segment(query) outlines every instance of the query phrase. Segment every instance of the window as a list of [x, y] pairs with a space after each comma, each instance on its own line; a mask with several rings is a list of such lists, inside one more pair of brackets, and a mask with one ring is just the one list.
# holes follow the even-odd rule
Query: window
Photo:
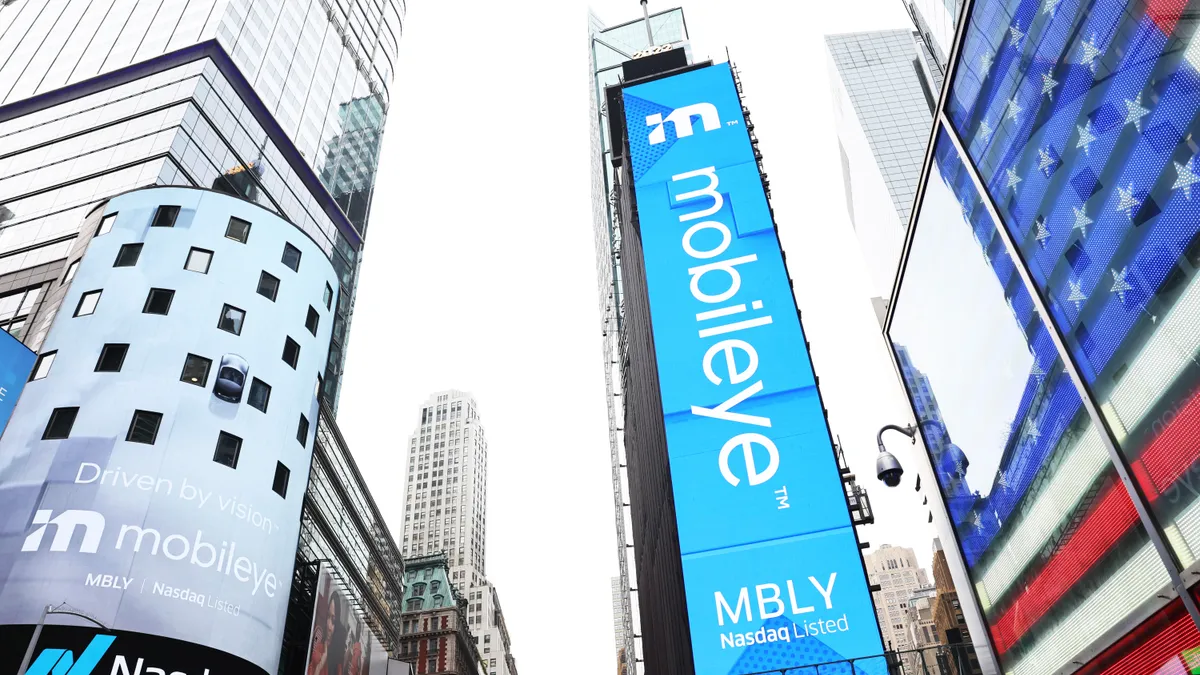
[[309, 427], [309, 422], [305, 416], [301, 413], [299, 421], [297, 435], [297, 440], [301, 445], [306, 447], [306, 444]]
[[317, 329], [319, 324], [319, 315], [315, 309], [310, 306], [308, 309], [308, 313], [306, 318], [305, 325], [306, 329], [315, 337], [317, 333]]
[[271, 386], [257, 378], [253, 378], [248, 397], [248, 404], [264, 413], [267, 412], [271, 390]]
[[276, 299], [279, 286], [279, 279], [270, 274], [262, 270], [257, 290], [258, 294], [263, 296], [274, 302]]
[[125, 439], [128, 442], [154, 445], [162, 418], [162, 413], [140, 410], [135, 410]]
[[300, 345], [290, 337], [287, 337], [283, 351], [282, 358], [286, 363], [294, 369], [297, 367], [300, 351]]
[[40, 355], [30, 376], [29, 381], [39, 380], [45, 378], [49, 373], [56, 357], [57, 351], [55, 350]]
[[102, 292], [100, 289], [86, 292], [81, 296], [74, 315], [76, 317], [90, 315], [94, 313]]
[[68, 438], [79, 409], [78, 407], [65, 407], [63, 408], [56, 408], [52, 412], [42, 437], [43, 440], [64, 439]]
[[325, 305], [327, 309], [331, 309], [333, 294], [333, 290], [330, 284], [326, 283], [325, 288], [323, 300]]
[[286, 498], [288, 483], [290, 475], [290, 471], [283, 463], [277, 462], [273, 483], [272, 490], [282, 497]]
[[100, 222], [94, 236], [100, 236], [110, 232], [115, 222], [117, 215], [118, 214], [114, 213], [103, 217]]
[[186, 357], [180, 380], [184, 382], [202, 387], [206, 387], [207, 383], [207, 378], [213, 362], [209, 359], [189, 353]]
[[410, 598], [407, 603], [407, 611], [414, 611], [422, 609], [422, 598]]
[[236, 469], [242, 444], [242, 439], [226, 432], [220, 431], [214, 456], [214, 461]]
[[142, 243], [131, 243], [122, 245], [119, 250], [115, 261], [113, 267], [130, 267], [135, 266], [139, 258], [143, 245]]
[[297, 248], [289, 243], [285, 243], [282, 259], [283, 264], [297, 272], [300, 264], [301, 255], [301, 251]]
[[180, 210], [180, 206], [158, 206], [151, 224], [152, 227], [173, 227]]
[[189, 252], [184, 267], [187, 270], [204, 274], [208, 273], [213, 254], [213, 252], [208, 250], [192, 247]]
[[78, 269], [81, 260], [76, 260], [71, 262], [68, 266], [62, 282], [63, 285], [69, 284], [73, 279]]
[[149, 292], [143, 308], [143, 313], [161, 315], [167, 315], [173, 300], [175, 290], [156, 288], [151, 288]]
[[95, 372], [119, 372], [121, 369], [128, 350], [129, 344], [113, 343], [103, 345], [95, 368]]
[[488, 634], [484, 636], [484, 642], [486, 643], [490, 643], [491, 641], [491, 636], [492, 635]]
[[244, 311], [231, 305], [225, 304], [222, 309], [218, 324], [218, 328], [236, 335], [241, 333], [245, 315]]
[[225, 237], [241, 243], [246, 243], [247, 241], [251, 225], [249, 222], [235, 217], [231, 217], [227, 226]]

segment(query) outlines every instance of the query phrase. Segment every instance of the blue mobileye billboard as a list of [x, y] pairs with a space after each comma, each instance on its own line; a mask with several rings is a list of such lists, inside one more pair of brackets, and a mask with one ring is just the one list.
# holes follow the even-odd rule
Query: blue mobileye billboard
[[5, 331], [0, 331], [0, 435], [2, 435], [15, 407], [17, 401], [31, 373], [37, 356], [17, 339]]
[[[623, 92], [679, 535], [694, 660], [698, 675], [735, 675], [881, 654], [883, 647], [805, 341], [729, 64], [718, 64], [627, 88]], [[882, 658], [860, 663], [854, 672], [884, 673]]]

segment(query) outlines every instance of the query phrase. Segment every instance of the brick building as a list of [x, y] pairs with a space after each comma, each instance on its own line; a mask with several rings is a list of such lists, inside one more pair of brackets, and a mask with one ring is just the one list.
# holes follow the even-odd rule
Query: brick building
[[401, 620], [401, 641], [399, 658], [412, 664], [414, 675], [481, 675], [484, 671], [479, 653], [467, 622], [467, 600], [461, 597], [450, 582], [450, 565], [445, 555], [437, 554], [407, 560], [407, 589], [404, 596]]

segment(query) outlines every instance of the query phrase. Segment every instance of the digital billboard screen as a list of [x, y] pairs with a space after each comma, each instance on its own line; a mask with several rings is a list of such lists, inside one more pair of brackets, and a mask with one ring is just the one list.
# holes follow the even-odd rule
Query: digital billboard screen
[[387, 675], [389, 666], [389, 655], [370, 628], [358, 614], [351, 599], [339, 586], [328, 565], [323, 563], [320, 570], [306, 670], [307, 675]]
[[[719, 64], [624, 88], [623, 95], [677, 521], [693, 654], [697, 675], [736, 675], [882, 654], [883, 648], [867, 581], [798, 314], [729, 64]], [[885, 672], [883, 658], [858, 663], [856, 673]]]
[[17, 339], [5, 331], [0, 331], [0, 435], [2, 435], [36, 360], [36, 355]]
[[[26, 386], [0, 443], [0, 627], [33, 626], [47, 603], [66, 602], [126, 636], [118, 642], [142, 653], [157, 639], [182, 641], [225, 652], [242, 664], [236, 673], [273, 673], [278, 670], [319, 409], [314, 392], [325, 365], [332, 325], [332, 308], [321, 301], [325, 289], [337, 286], [337, 274], [315, 243], [289, 223], [251, 203], [215, 192], [171, 187], [134, 191], [112, 199], [83, 230], [92, 234], [41, 350], [55, 355]], [[286, 281], [271, 299], [256, 291], [265, 275]], [[150, 226], [164, 204], [175, 213], [174, 227]], [[297, 339], [304, 345], [292, 363], [280, 357], [280, 346]], [[290, 244], [305, 261], [294, 270], [280, 258]], [[225, 236], [237, 219], [252, 233], [244, 241]], [[113, 266], [131, 247], [138, 252], [134, 265]], [[310, 335], [304, 320], [315, 311], [320, 321]]]

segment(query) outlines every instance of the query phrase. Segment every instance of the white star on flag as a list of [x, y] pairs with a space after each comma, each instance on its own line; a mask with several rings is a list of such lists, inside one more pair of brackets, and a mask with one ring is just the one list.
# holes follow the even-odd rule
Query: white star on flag
[[1132, 182], [1126, 190], [1118, 186], [1117, 191], [1119, 196], [1119, 200], [1116, 206], [1116, 210], [1124, 212], [1131, 220], [1132, 214], [1141, 203], [1141, 202], [1134, 197]]
[[1005, 118], [1019, 123], [1018, 117], [1019, 113], [1023, 111], [1023, 107], [1020, 106], [1016, 96], [1014, 94], [1014, 97], [1008, 101]]
[[979, 127], [979, 135], [982, 141], [986, 142], [990, 137], [993, 130], [990, 126], [985, 120], [981, 120]]
[[1096, 44], [1097, 37], [1094, 33], [1090, 39], [1081, 43], [1081, 48], [1082, 52], [1080, 64], [1088, 66], [1092, 73], [1095, 74], [1095, 62], [1101, 51]]
[[1018, 22], [1009, 28], [1010, 36], [1010, 46], [1017, 48], [1020, 47], [1021, 40], [1025, 37], [1025, 33], [1021, 31]]
[[1026, 434], [1031, 438], [1035, 440], [1040, 438], [1041, 433], [1036, 423], [1036, 419], [1032, 417], [1027, 419], [1026, 430]]
[[1193, 164], [1194, 156], [1184, 164], [1173, 162], [1177, 171], [1177, 179], [1171, 189], [1183, 189], [1186, 198], [1190, 201], [1191, 191], [1191, 186], [1200, 181], [1200, 177], [1194, 171]]
[[963, 464], [961, 460], [955, 460], [955, 468], [956, 474], [961, 476], [964, 472], [964, 468]]
[[1079, 139], [1075, 148], [1083, 148], [1086, 154], [1090, 155], [1090, 144], [1098, 139], [1092, 134], [1092, 123], [1089, 118], [1084, 126], [1076, 126], [1079, 133]]
[[1042, 14], [1049, 14], [1053, 20], [1058, 6], [1061, 0], [1045, 0], [1042, 10]]
[[998, 487], [1003, 488], [1008, 488], [1008, 483], [1005, 474], [1002, 472], [998, 474], [996, 483]]
[[964, 220], [969, 220], [969, 216], [972, 209], [971, 208], [967, 201], [967, 198], [964, 196], [960, 202], [960, 207]]
[[1150, 113], [1148, 109], [1142, 106], [1142, 95], [1140, 92], [1134, 100], [1125, 99], [1125, 104], [1127, 109], [1127, 113], [1124, 124], [1126, 125], [1133, 123], [1140, 134], [1142, 128], [1141, 119]]
[[1051, 77], [1050, 72], [1042, 73], [1042, 85], [1041, 94], [1048, 96], [1052, 101], [1052, 95], [1053, 89], [1060, 83]]
[[1049, 148], [1043, 149], [1039, 148], [1038, 152], [1039, 156], [1038, 170], [1043, 172], [1055, 162], [1054, 158], [1049, 153]]
[[1081, 237], [1086, 238], [1087, 230], [1087, 226], [1093, 223], [1093, 220], [1088, 217], [1086, 213], [1086, 205], [1079, 207], [1072, 207], [1074, 214], [1074, 220], [1073, 229], [1078, 229], [1081, 233]]
[[1114, 281], [1110, 291], [1117, 293], [1121, 302], [1125, 303], [1125, 293], [1133, 289], [1133, 286], [1126, 281], [1128, 269], [1126, 265], [1119, 273], [1115, 270], [1111, 270]]
[[983, 527], [982, 521], [980, 516], [977, 512], [973, 512], [971, 521], [973, 525], [977, 531], [982, 531]]
[[1007, 187], [1015, 191], [1016, 185], [1023, 180], [1019, 176], [1014, 169], [1010, 168], [1006, 169], [1007, 179]]
[[980, 59], [980, 63], [982, 71], [986, 74], [986, 71], [990, 70], [990, 68], [994, 60], [993, 55], [989, 52], [985, 52]]
[[1035, 360], [1032, 366], [1030, 374], [1039, 380], [1045, 377], [1046, 373]]
[[1083, 302], [1087, 300], [1087, 296], [1081, 290], [1082, 282], [1068, 279], [1068, 283], [1071, 290], [1067, 300], [1075, 303], [1078, 312], [1079, 311]]
[[1039, 215], [1034, 224], [1036, 229], [1035, 234], [1035, 238], [1042, 247], [1044, 248], [1051, 235], [1046, 226], [1045, 221], [1045, 217]]

